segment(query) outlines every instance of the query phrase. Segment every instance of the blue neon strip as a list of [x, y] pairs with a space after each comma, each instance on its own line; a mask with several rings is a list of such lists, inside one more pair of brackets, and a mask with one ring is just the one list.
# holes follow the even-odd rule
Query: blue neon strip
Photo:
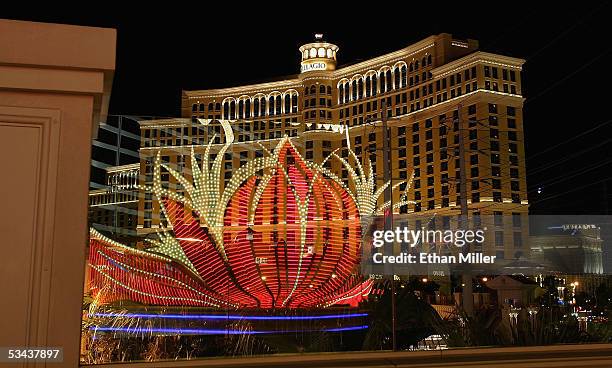
[[188, 319], [221, 320], [310, 320], [333, 319], [367, 317], [368, 313], [339, 314], [333, 315], [305, 316], [252, 316], [230, 315], [192, 315], [170, 314], [148, 314], [128, 313], [124, 314], [114, 313], [96, 313], [89, 316], [98, 317], [116, 317], [139, 318], [144, 318], [177, 319]]
[[242, 335], [269, 334], [297, 333], [302, 332], [336, 332], [351, 331], [367, 329], [368, 325], [363, 325], [359, 326], [355, 326], [317, 330], [303, 330], [273, 331], [269, 330], [259, 331], [249, 331], [217, 329], [183, 329], [161, 328], [142, 328], [136, 327], [132, 328], [128, 327], [98, 327], [92, 326], [89, 330], [107, 332], [119, 332], [139, 334], [158, 333], [183, 334], [186, 335], [215, 335], [219, 334]]

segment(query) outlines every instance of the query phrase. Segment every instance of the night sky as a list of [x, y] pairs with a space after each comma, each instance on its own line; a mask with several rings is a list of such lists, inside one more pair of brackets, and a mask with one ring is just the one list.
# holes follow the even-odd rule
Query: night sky
[[612, 117], [609, 87], [612, 81], [608, 66], [612, 61], [612, 46], [609, 37], [612, 5], [598, 2], [576, 2], [572, 5], [558, 2], [548, 7], [533, 8], [533, 2], [505, 2], [461, 3], [455, 9], [441, 6], [416, 7], [413, 3], [373, 3], [366, 8], [356, 1], [342, 13], [325, 12], [297, 15], [296, 8], [325, 7], [319, 3], [285, 3], [286, 15], [276, 14], [263, 6], [251, 9], [235, 3], [228, 9], [216, 8], [206, 2], [189, 5], [183, 2], [178, 12], [142, 7], [139, 13], [127, 13], [122, 9], [106, 9], [107, 14], [95, 14], [104, 4], [96, 3], [78, 13], [53, 15], [36, 6], [38, 14], [28, 11], [14, 12], [0, 11], [0, 17], [7, 18], [116, 28], [118, 32], [117, 63], [109, 113], [154, 116], [180, 116], [180, 89], [203, 89], [234, 86], [299, 73], [299, 45], [312, 40], [314, 33], [324, 32], [327, 40], [339, 45], [339, 65], [364, 60], [405, 47], [430, 35], [445, 32], [460, 38], [478, 38], [481, 50], [527, 59], [523, 74], [523, 93], [526, 98], [524, 115], [529, 195], [532, 214], [560, 213], [571, 214], [606, 214], [612, 187], [609, 183], [612, 172]]

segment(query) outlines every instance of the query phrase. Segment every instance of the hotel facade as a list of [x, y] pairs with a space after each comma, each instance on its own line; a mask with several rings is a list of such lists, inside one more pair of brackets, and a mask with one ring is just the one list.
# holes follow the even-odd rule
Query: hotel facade
[[[464, 141], [469, 215], [473, 219], [496, 219], [486, 224], [488, 240], [482, 250], [501, 259], [510, 259], [529, 252], [526, 214], [528, 210], [524, 149], [521, 80], [522, 59], [479, 51], [477, 40], [456, 40], [449, 34], [438, 34], [394, 52], [365, 61], [338, 67], [339, 47], [320, 38], [299, 48], [301, 63], [298, 74], [271, 82], [208, 90], [182, 91], [182, 118], [140, 121], [141, 134], [139, 186], [153, 186], [153, 168], [158, 152], [163, 163], [189, 176], [189, 158], [192, 148], [199, 158], [211, 142], [210, 157], [214, 158], [226, 139], [218, 120], [230, 120], [235, 142], [224, 155], [223, 168], [226, 186], [234, 170], [275, 147], [282, 138], [288, 136], [305, 159], [321, 164], [333, 152], [347, 159], [349, 147], [367, 169], [370, 161], [377, 180], [381, 183], [386, 165], [383, 161], [383, 121], [389, 126], [390, 176], [393, 183], [412, 179], [411, 185], [403, 184], [393, 194], [393, 204], [406, 199], [411, 203], [393, 207], [395, 218], [420, 225], [449, 227], [460, 215], [460, 173], [459, 142]], [[137, 234], [146, 236], [168, 226], [152, 194], [145, 191], [138, 198]], [[350, 186], [350, 174], [340, 161], [329, 159], [323, 164]], [[161, 171], [161, 184], [181, 194], [183, 189], [171, 173]]]

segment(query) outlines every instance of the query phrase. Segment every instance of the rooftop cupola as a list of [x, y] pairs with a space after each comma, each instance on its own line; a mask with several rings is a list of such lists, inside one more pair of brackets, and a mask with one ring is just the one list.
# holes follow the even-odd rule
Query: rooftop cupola
[[315, 34], [315, 42], [302, 45], [299, 49], [301, 56], [301, 73], [312, 71], [329, 70], [335, 70], [336, 66], [336, 55], [339, 48], [337, 45], [327, 42], [323, 38], [323, 34]]

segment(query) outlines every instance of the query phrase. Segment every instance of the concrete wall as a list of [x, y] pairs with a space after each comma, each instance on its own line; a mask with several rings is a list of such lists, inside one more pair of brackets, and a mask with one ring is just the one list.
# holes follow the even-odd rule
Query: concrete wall
[[[87, 209], [91, 140], [95, 125], [106, 113], [115, 62], [116, 30], [7, 20], [0, 20], [0, 163], [2, 170], [0, 189], [3, 204], [0, 213], [0, 318], [0, 346], [13, 347], [53, 346], [64, 348], [64, 364], [55, 366], [73, 367], [78, 365], [85, 247], [88, 239]], [[13, 366], [43, 366], [43, 363], [25, 365], [20, 363]]]

